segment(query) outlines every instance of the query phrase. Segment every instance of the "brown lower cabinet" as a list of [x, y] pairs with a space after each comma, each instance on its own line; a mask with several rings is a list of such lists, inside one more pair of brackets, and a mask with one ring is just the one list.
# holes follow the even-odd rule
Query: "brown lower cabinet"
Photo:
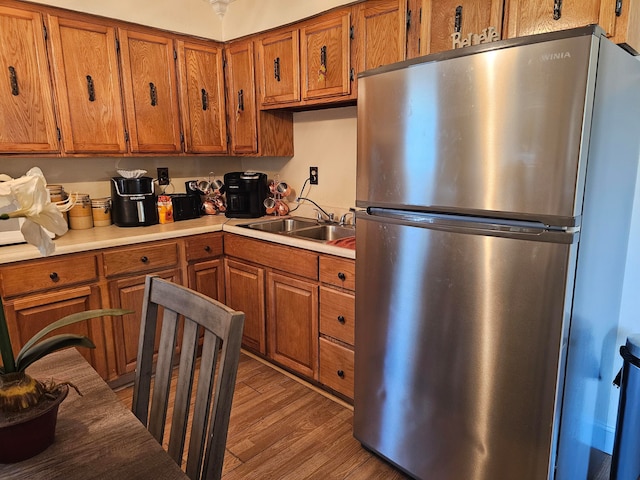
[[211, 233], [7, 264], [0, 266], [0, 289], [10, 334], [17, 350], [41, 328], [68, 314], [96, 308], [125, 308], [135, 312], [122, 317], [94, 319], [68, 327], [67, 331], [88, 336], [97, 346], [92, 350], [82, 349], [82, 354], [113, 387], [132, 382], [136, 361], [143, 294], [146, 275], [151, 274], [185, 285], [245, 313], [244, 347], [304, 378], [325, 387], [349, 400], [353, 395], [354, 261], [232, 234]]

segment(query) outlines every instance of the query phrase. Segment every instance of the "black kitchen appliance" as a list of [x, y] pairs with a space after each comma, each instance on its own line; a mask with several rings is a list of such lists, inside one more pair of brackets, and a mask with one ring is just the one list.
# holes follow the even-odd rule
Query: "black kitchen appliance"
[[199, 194], [170, 194], [173, 210], [173, 217], [175, 221], [199, 218], [202, 213], [202, 202]]
[[263, 173], [253, 172], [231, 172], [224, 175], [224, 190], [226, 195], [227, 205], [227, 209], [225, 215], [230, 218], [256, 218], [265, 215], [265, 208], [263, 202], [267, 198], [268, 192], [267, 175]]
[[130, 178], [118, 177], [113, 177], [111, 185], [112, 199], [112, 209], [113, 223], [118, 226], [124, 227], [133, 226], [144, 226], [158, 224], [157, 198], [154, 192], [153, 179], [149, 177]]

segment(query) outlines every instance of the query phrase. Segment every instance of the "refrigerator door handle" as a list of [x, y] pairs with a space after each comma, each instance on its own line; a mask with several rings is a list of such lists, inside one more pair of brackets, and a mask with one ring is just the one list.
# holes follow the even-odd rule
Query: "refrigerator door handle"
[[547, 242], [571, 244], [576, 243], [579, 238], [579, 227], [550, 227], [540, 222], [502, 219], [494, 218], [419, 212], [370, 207], [366, 212], [357, 212], [356, 217], [398, 224], [405, 224], [423, 228], [480, 235], [487, 235]]

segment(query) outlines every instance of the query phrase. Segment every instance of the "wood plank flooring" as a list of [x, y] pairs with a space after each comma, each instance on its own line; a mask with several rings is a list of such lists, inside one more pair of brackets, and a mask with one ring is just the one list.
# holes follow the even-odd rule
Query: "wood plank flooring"
[[[352, 434], [352, 408], [347, 404], [243, 351], [240, 361], [230, 422], [223, 472], [223, 480], [257, 479], [264, 480], [292, 480], [311, 479], [334, 480], [400, 480], [409, 478], [393, 467], [364, 449]], [[589, 466], [588, 480], [609, 480], [610, 455], [594, 455]], [[119, 398], [130, 408], [132, 400], [132, 386], [116, 391]], [[173, 406], [171, 402], [169, 408], [169, 419]]]
[[[362, 447], [352, 434], [352, 407], [243, 352], [238, 372], [231, 416], [223, 472], [223, 480], [255, 479], [266, 480], [292, 479], [353, 480], [399, 480], [409, 478]], [[116, 392], [120, 399], [130, 408], [132, 400], [132, 387], [127, 387]]]

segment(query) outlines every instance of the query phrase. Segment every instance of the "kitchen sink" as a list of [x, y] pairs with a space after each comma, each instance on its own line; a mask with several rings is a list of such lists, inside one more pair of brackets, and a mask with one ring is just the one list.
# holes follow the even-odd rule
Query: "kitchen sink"
[[312, 219], [307, 219], [296, 217], [291, 218], [280, 218], [272, 220], [263, 221], [242, 225], [242, 227], [275, 233], [285, 232], [289, 232], [303, 228], [317, 226], [318, 222]]
[[337, 240], [343, 238], [350, 237], [355, 235], [355, 227], [351, 226], [345, 226], [335, 225], [318, 225], [314, 227], [305, 228], [288, 233], [291, 236], [300, 237], [312, 240], [325, 241], [327, 242]]
[[269, 220], [263, 220], [245, 224], [239, 225], [240, 227], [272, 233], [322, 242], [329, 242], [340, 239], [355, 236], [355, 226], [332, 224], [323, 224], [314, 219], [299, 217], [291, 217], [289, 218], [280, 218]]

